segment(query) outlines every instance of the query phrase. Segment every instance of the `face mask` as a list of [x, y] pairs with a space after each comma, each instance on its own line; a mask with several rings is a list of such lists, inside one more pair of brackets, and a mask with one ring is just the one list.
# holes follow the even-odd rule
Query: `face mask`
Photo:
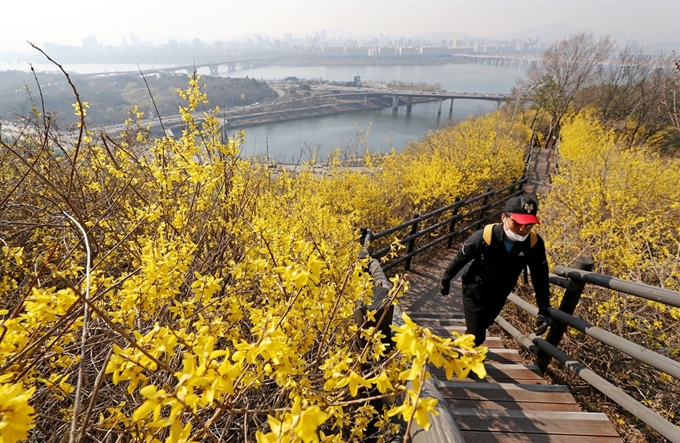
[[521, 242], [527, 239], [529, 235], [527, 232], [527, 234], [523, 236], [516, 234], [508, 229], [504, 229], [504, 231], [506, 235], [511, 241], [520, 242]]

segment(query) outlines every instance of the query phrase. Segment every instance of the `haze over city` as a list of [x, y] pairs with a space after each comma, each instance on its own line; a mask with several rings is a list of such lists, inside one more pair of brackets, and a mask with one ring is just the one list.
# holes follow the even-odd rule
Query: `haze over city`
[[28, 41], [42, 48], [45, 42], [80, 47], [88, 36], [95, 36], [98, 45], [119, 46], [129, 44], [132, 34], [137, 44], [154, 45], [170, 40], [189, 41], [199, 38], [202, 42], [239, 40], [257, 35], [273, 39], [283, 39], [286, 34], [298, 37], [323, 32], [329, 38], [365, 38], [382, 36], [416, 38], [430, 37], [495, 39], [538, 38], [547, 43], [581, 31], [592, 32], [597, 36], [610, 35], [617, 43], [635, 42], [647, 46], [680, 49], [680, 2], [676, 0], [493, 0], [425, 0], [417, 1], [349, 0], [341, 1], [319, 0], [255, 0], [203, 5], [187, 3], [177, 5], [158, 0], [133, 1], [120, 0], [112, 4], [79, 0], [65, 0], [46, 7], [28, 9], [23, 2], [10, 2], [3, 6], [3, 31], [0, 35], [0, 55], [33, 52]]

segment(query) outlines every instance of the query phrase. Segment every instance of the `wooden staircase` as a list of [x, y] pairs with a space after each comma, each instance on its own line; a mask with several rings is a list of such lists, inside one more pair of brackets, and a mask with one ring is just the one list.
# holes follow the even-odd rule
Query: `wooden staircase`
[[[549, 384], [535, 365], [525, 363], [517, 350], [506, 348], [499, 337], [488, 336], [484, 343], [489, 349], [485, 366], [488, 374], [483, 380], [472, 374], [464, 380], [446, 380], [442, 371], [434, 370], [435, 386], [446, 401], [461, 435], [466, 443], [523, 443], [527, 442], [544, 443], [622, 443], [621, 439], [605, 414], [582, 411], [566, 386]], [[428, 327], [440, 336], [450, 336], [452, 330], [463, 334], [465, 329], [459, 280], [453, 282], [450, 297], [438, 296], [438, 281], [448, 261], [447, 257], [416, 266], [406, 276], [411, 282], [409, 291], [402, 300], [402, 308], [417, 324]]]

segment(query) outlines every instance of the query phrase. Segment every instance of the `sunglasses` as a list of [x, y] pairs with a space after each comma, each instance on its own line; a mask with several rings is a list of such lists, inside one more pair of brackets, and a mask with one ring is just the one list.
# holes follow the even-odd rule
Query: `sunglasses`
[[514, 220], [509, 214], [505, 214], [506, 218], [510, 220], [514, 228], [518, 230], [524, 230], [522, 229], [529, 231], [533, 229], [536, 225], [537, 224], [521, 224]]

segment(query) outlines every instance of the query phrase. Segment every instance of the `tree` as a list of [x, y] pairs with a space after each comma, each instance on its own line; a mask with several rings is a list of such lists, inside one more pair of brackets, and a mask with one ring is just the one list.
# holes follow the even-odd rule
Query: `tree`
[[629, 146], [645, 145], [662, 150], [673, 144], [673, 122], [667, 108], [663, 104], [672, 102], [672, 95], [677, 94], [678, 85], [673, 83], [672, 59], [661, 55], [644, 54], [641, 48], [628, 47], [619, 53], [615, 61], [604, 66], [599, 72], [598, 86], [582, 91], [583, 100], [592, 102], [600, 115], [600, 120], [608, 127], [613, 128], [622, 133]]
[[551, 118], [547, 135], [546, 147], [552, 147], [559, 133], [559, 129], [562, 119], [570, 110], [577, 111], [581, 109], [584, 103], [579, 100], [578, 91], [596, 83], [597, 78], [596, 73], [611, 56], [614, 46], [608, 37], [603, 37], [596, 41], [592, 34], [580, 33], [554, 44], [547, 49], [540, 64], [529, 70], [528, 75], [530, 82], [537, 84], [547, 83], [548, 87], [542, 88], [535, 88], [530, 98], [548, 112]]
[[[676, 59], [672, 61], [673, 68], [671, 73], [664, 84], [664, 95], [661, 104], [662, 109], [668, 117], [672, 129], [670, 135], [675, 141], [675, 145], [676, 149], [680, 149], [680, 68], [680, 59]], [[672, 57], [676, 57], [675, 53]]]

